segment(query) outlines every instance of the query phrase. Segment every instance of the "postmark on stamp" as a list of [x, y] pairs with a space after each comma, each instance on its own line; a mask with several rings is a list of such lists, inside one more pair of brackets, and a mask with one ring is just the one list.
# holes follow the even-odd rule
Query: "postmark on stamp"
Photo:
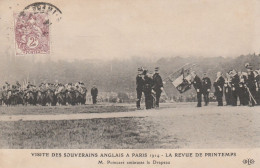
[[44, 2], [35, 2], [37, 3], [33, 3], [29, 5], [24, 8], [23, 12], [31, 12], [35, 14], [36, 13], [47, 13], [49, 17], [49, 18], [48, 22], [50, 26], [54, 20], [55, 21], [59, 22], [61, 20], [62, 16], [62, 12], [59, 8], [52, 4]]
[[15, 41], [16, 55], [37, 54], [49, 54], [50, 50], [50, 39], [48, 19], [48, 14], [43, 12], [44, 13], [42, 13], [23, 12], [18, 14], [14, 14], [15, 20]]

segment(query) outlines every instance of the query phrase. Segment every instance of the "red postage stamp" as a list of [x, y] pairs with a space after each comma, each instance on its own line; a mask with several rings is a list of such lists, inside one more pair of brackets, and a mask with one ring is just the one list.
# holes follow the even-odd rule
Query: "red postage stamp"
[[37, 54], [49, 54], [50, 52], [50, 41], [49, 26], [49, 22], [48, 15], [49, 14], [45, 13], [22, 12], [18, 14], [14, 14], [15, 18], [15, 41], [16, 55]]

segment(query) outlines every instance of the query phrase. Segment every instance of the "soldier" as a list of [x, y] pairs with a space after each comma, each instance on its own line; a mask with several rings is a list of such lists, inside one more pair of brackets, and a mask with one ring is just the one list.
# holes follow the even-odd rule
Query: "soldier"
[[246, 78], [247, 78], [245, 74], [240, 71], [239, 73], [238, 71], [239, 81], [238, 96], [239, 97], [240, 105], [241, 106], [248, 105], [248, 96], [246, 88], [246, 82], [245, 84]]
[[191, 73], [191, 75], [193, 79], [192, 83], [194, 88], [195, 88], [197, 94], [197, 98], [198, 104], [197, 102], [197, 107], [201, 107], [202, 95], [202, 84], [201, 80], [198, 76], [193, 70]]
[[159, 107], [159, 102], [161, 94], [161, 93], [163, 90], [163, 83], [160, 75], [159, 74], [159, 67], [156, 67], [155, 70], [155, 72], [152, 78], [153, 78], [153, 84], [152, 88], [155, 92], [155, 96], [156, 98], [155, 103], [155, 107], [159, 108], [157, 107]]
[[227, 72], [226, 75], [224, 86], [224, 91], [226, 103], [227, 107], [229, 105], [232, 105], [232, 101], [231, 88], [231, 78], [229, 74], [229, 72]]
[[5, 82], [5, 86], [6, 90], [9, 90], [10, 88], [10, 84], [7, 82]]
[[223, 88], [225, 83], [225, 79], [223, 77], [221, 72], [217, 72], [217, 78], [214, 83], [215, 90], [215, 94], [218, 104], [218, 106], [223, 106]]
[[144, 86], [143, 90], [145, 97], [145, 103], [146, 109], [151, 109], [153, 105], [152, 89], [152, 87], [153, 81], [151, 77], [150, 78], [148, 73], [147, 70], [144, 70]]
[[232, 102], [232, 106], [237, 106], [238, 91], [239, 85], [239, 77], [236, 71], [235, 70], [231, 70], [233, 71], [230, 71], [231, 81], [231, 92]]
[[247, 70], [248, 76], [247, 74], [246, 87], [249, 89], [247, 90], [249, 94], [250, 105], [254, 106], [255, 105], [256, 89], [256, 84], [255, 77], [253, 72], [252, 67], [248, 62], [245, 66]]
[[204, 98], [205, 104], [205, 106], [207, 106], [209, 102], [209, 94], [211, 87], [211, 81], [209, 77], [208, 78], [206, 73], [204, 73], [204, 77], [202, 79], [202, 93]]
[[19, 81], [16, 81], [16, 85], [18, 90], [22, 89], [21, 88], [21, 83], [20, 85]]
[[138, 68], [138, 75], [136, 77], [136, 85], [137, 97], [136, 106], [138, 110], [142, 108], [140, 108], [140, 103], [141, 99], [144, 86], [143, 74], [143, 70], [140, 68]]
[[256, 88], [256, 100], [258, 105], [260, 105], [260, 69], [256, 70], [255, 69], [255, 74]]
[[97, 90], [96, 85], [93, 85], [92, 90], [91, 88], [91, 93], [93, 104], [96, 104], [97, 100], [98, 92], [98, 88]]

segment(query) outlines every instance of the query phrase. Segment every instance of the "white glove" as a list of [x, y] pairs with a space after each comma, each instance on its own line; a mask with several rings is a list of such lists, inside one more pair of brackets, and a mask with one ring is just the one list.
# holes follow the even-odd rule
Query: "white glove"
[[235, 91], [235, 88], [233, 86], [232, 90]]
[[163, 91], [163, 87], [159, 88], [162, 90], [160, 91]]
[[208, 92], [210, 92], [210, 89], [207, 89]]
[[222, 91], [221, 87], [219, 90]]
[[200, 92], [199, 88], [198, 90], [197, 88], [197, 92]]

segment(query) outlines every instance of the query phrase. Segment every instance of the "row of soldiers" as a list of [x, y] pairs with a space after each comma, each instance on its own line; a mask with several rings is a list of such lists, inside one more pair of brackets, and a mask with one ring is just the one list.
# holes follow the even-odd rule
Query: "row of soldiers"
[[56, 94], [57, 93], [61, 92], [64, 89], [66, 89], [70, 91], [75, 90], [79, 90], [77, 91], [82, 92], [87, 89], [86, 88], [83, 82], [80, 81], [75, 83], [76, 84], [71, 83], [63, 84], [56, 81], [55, 83], [48, 83], [44, 82], [39, 84], [39, 86], [36, 86], [36, 85], [29, 82], [25, 82], [25, 83], [21, 85], [18, 80], [16, 83], [17, 84], [10, 84], [7, 82], [5, 82], [5, 83], [1, 89], [3, 91], [34, 91], [38, 90], [45, 91], [49, 89], [54, 90]]
[[[57, 95], [62, 92], [68, 91], [70, 92], [77, 91], [83, 95], [86, 95], [87, 91], [87, 90], [83, 82], [81, 81], [74, 83], [75, 84], [71, 83], [63, 84], [57, 81], [54, 83], [48, 83], [44, 82], [39, 84], [39, 86], [36, 86], [36, 85], [29, 82], [25, 82], [22, 84], [18, 83], [20, 82], [18, 80], [16, 83], [12, 85], [7, 82], [6, 81], [2, 88], [0, 88], [1, 94], [4, 92], [10, 93], [13, 95], [14, 95], [19, 92], [21, 92], [24, 94], [28, 93], [26, 92], [31, 92], [35, 93], [39, 91], [41, 92], [45, 92], [48, 90], [49, 90], [53, 91], [55, 95]], [[92, 89], [91, 87], [91, 93], [93, 104], [96, 104], [97, 100], [98, 92], [96, 85], [93, 85]]]
[[138, 74], [136, 78], [136, 85], [137, 97], [137, 101], [136, 103], [137, 109], [141, 109], [140, 107], [140, 103], [142, 95], [142, 93], [144, 93], [145, 99], [145, 103], [146, 109], [157, 108], [159, 107], [159, 103], [161, 94], [163, 90], [163, 82], [161, 77], [159, 74], [159, 67], [156, 67], [154, 73], [143, 68], [138, 68]]
[[[252, 106], [260, 104], [260, 70], [253, 70], [253, 66], [248, 63], [245, 66], [248, 72], [238, 72], [234, 70], [227, 71], [225, 79], [221, 72], [218, 72], [215, 82], [213, 84], [215, 91], [214, 95], [215, 95], [219, 106], [223, 106], [223, 97], [225, 94], [226, 105], [238, 106], [237, 102], [239, 101], [241, 106], [249, 105]], [[202, 81], [195, 72], [191, 72], [192, 79], [192, 83], [196, 91], [197, 95], [197, 101], [198, 99], [197, 107], [201, 107], [202, 95], [204, 96], [205, 105], [208, 105], [209, 101], [208, 95], [211, 89], [211, 82], [205, 73], [203, 79], [202, 77]]]

